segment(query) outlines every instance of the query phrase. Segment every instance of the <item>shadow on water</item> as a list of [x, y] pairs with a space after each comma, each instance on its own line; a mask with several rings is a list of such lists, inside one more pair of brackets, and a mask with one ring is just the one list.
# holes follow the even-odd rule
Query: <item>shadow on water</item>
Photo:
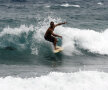
[[63, 56], [62, 52], [54, 54], [53, 51], [52, 46], [51, 48], [51, 44], [47, 43], [40, 43], [38, 44], [37, 42], [36, 46], [38, 47], [38, 55], [35, 55], [31, 54], [31, 50], [27, 49], [25, 50], [21, 50], [21, 51], [16, 48], [9, 46], [4, 48], [0, 48], [0, 64], [16, 65], [43, 65], [49, 67], [56, 67], [62, 65]]
[[[60, 52], [55, 54], [54, 55], [53, 50], [50, 44], [40, 44], [43, 46], [40, 46], [40, 49], [38, 55], [39, 53], [38, 57], [39, 55], [39, 60], [38, 58], [39, 63], [44, 64], [42, 65], [46, 65], [50, 67], [51, 66], [56, 67], [62, 65], [62, 58], [63, 60], [62, 56], [63, 58], [62, 52]], [[44, 47], [44, 48], [43, 49], [43, 47]]]
[[49, 52], [43, 54], [45, 55], [39, 59], [39, 63], [44, 64], [42, 65], [46, 65], [50, 67], [56, 67], [62, 65], [62, 53], [53, 54], [55, 53], [51, 52], [47, 53]]
[[32, 56], [31, 51], [27, 50], [23, 51], [19, 51], [15, 48], [11, 47], [7, 47], [0, 49], [0, 64], [15, 65], [37, 65], [51, 67], [56, 67], [62, 65], [62, 53], [60, 53], [54, 54], [51, 47], [49, 46], [44, 48], [40, 46], [38, 55], [33, 55]]
[[16, 48], [9, 46], [7, 47], [5, 47], [4, 50], [16, 50]]
[[62, 65], [62, 58], [63, 60], [62, 56], [63, 57], [61, 52], [56, 54], [53, 53], [48, 55], [49, 56], [46, 55], [44, 56], [46, 60], [46, 64], [50, 66], [55, 67]]
[[[11, 47], [6, 47], [4, 48], [0, 48], [0, 64], [4, 64], [13, 65], [19, 65], [24, 64], [22, 65], [27, 64], [32, 64], [31, 60], [33, 57], [34, 59], [33, 55], [30, 55], [30, 51], [25, 51], [21, 52], [23, 51], [18, 51], [17, 48]], [[31, 58], [31, 57], [32, 57], [32, 58]]]

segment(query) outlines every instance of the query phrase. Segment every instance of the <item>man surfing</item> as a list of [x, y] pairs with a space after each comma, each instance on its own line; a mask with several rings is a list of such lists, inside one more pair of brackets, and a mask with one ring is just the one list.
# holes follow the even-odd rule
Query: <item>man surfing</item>
[[55, 51], [57, 48], [56, 49], [57, 38], [55, 37], [59, 37], [62, 38], [62, 36], [58, 35], [53, 32], [56, 26], [63, 25], [61, 24], [66, 24], [66, 22], [62, 23], [54, 24], [54, 22], [52, 20], [50, 23], [50, 26], [47, 30], [44, 36], [45, 40], [49, 41], [53, 43]]

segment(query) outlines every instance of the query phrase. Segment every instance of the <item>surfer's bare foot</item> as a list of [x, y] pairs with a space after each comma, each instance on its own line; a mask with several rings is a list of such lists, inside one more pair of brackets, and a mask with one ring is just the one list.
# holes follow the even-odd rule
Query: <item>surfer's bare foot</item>
[[60, 48], [56, 47], [55, 50], [59, 49]]

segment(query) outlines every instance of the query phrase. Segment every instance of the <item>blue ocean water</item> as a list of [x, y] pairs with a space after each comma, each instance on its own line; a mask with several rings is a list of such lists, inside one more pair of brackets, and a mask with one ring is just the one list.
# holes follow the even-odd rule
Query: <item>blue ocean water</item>
[[[107, 87], [108, 79], [108, 0], [0, 0], [0, 90], [44, 90], [73, 90], [71, 89], [78, 90], [108, 90], [108, 85]], [[63, 39], [62, 40], [58, 38], [58, 45], [62, 46], [65, 49], [61, 52], [56, 54], [53, 53], [53, 48], [52, 43], [44, 40], [44, 34], [49, 26], [50, 21], [54, 21], [54, 23], [58, 23], [66, 21], [67, 24], [56, 27], [54, 32], [57, 34], [62, 35]]]

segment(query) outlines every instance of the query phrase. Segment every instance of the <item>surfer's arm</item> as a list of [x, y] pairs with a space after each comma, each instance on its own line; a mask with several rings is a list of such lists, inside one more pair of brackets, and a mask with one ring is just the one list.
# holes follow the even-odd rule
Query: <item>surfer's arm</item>
[[53, 36], [62, 38], [62, 36], [52, 33]]
[[62, 22], [64, 23], [59, 23], [55, 25], [55, 27], [63, 24], [66, 24], [68, 22]]

